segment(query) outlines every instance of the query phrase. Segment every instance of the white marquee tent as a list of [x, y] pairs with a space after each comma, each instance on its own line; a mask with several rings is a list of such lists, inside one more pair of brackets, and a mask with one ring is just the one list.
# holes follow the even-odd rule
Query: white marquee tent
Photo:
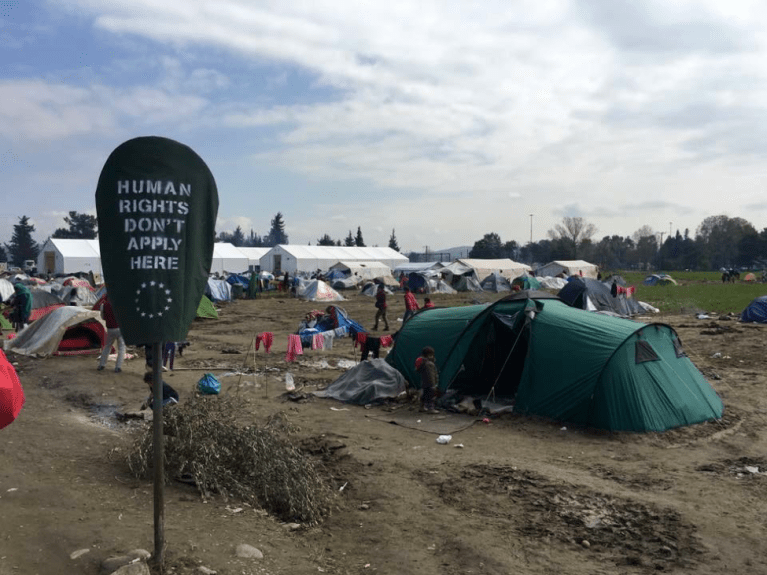
[[498, 273], [502, 276], [510, 280], [520, 276], [527, 272], [531, 271], [531, 267], [525, 264], [517, 262], [507, 258], [503, 259], [479, 259], [461, 258], [456, 261], [474, 269], [480, 281], [493, 273]]
[[218, 272], [241, 273], [249, 270], [249, 257], [231, 243], [214, 243], [213, 257], [211, 267], [211, 273]]
[[395, 250], [387, 247], [348, 247], [326, 246], [280, 245], [274, 247], [265, 255], [261, 259], [261, 269], [272, 272], [279, 275], [285, 272], [292, 274], [299, 272], [314, 272], [318, 270], [327, 270], [333, 265], [339, 262], [379, 262], [385, 264], [391, 269], [402, 263], [408, 262], [408, 258]]
[[391, 269], [385, 263], [377, 262], [339, 262], [328, 268], [332, 270], [339, 270], [348, 276], [360, 280], [371, 280], [377, 277], [382, 277], [391, 276]]
[[237, 249], [248, 258], [248, 271], [260, 271], [260, 261], [262, 257], [268, 253], [271, 248], [269, 247], [238, 247]]
[[62, 274], [68, 274], [82, 272], [102, 273], [99, 242], [95, 239], [67, 239], [49, 238], [42, 247], [38, 256], [37, 267], [39, 273]]

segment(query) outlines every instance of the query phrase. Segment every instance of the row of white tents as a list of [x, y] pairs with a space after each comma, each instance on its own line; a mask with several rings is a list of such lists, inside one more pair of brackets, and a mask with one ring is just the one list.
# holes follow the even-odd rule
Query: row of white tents
[[[408, 274], [413, 271], [437, 270], [445, 276], [462, 275], [469, 269], [474, 269], [477, 278], [482, 279], [495, 272], [510, 280], [533, 271], [530, 266], [507, 259], [458, 259], [451, 262], [410, 263], [407, 257], [388, 247], [347, 247], [325, 246], [280, 245], [269, 248], [251, 248], [237, 247], [229, 243], [215, 243], [211, 273], [240, 273], [257, 270], [273, 272], [276, 276], [287, 272], [292, 275], [339, 269], [351, 276], [361, 279], [370, 279], [394, 273], [397, 277], [402, 273]], [[98, 240], [69, 239], [50, 239], [45, 242], [40, 252], [37, 268], [40, 273], [65, 274], [84, 272], [102, 273], [100, 253]], [[554, 261], [535, 270], [537, 276], [576, 275], [597, 278], [597, 267], [587, 261]]]
[[[280, 245], [269, 248], [253, 248], [237, 247], [230, 243], [215, 243], [211, 272], [216, 273], [239, 273], [257, 270], [269, 271], [279, 275], [286, 272], [292, 275], [330, 269], [334, 265], [342, 262], [348, 265], [360, 262], [375, 262], [387, 266], [390, 270], [400, 264], [408, 262], [408, 258], [391, 248], [284, 245]], [[71, 239], [62, 239], [50, 238], [44, 244], [38, 257], [37, 268], [39, 273], [64, 274], [87, 272], [102, 273], [99, 244], [98, 240]]]

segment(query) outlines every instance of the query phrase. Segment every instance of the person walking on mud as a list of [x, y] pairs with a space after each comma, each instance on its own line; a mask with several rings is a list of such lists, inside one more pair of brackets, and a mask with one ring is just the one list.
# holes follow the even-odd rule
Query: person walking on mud
[[435, 353], [433, 347], [427, 346], [422, 349], [421, 356], [416, 359], [415, 365], [416, 371], [421, 375], [421, 390], [422, 390], [420, 411], [427, 413], [439, 413], [436, 409], [435, 403], [436, 399], [436, 392], [439, 376], [435, 361]]
[[375, 317], [375, 324], [372, 330], [378, 330], [379, 320], [383, 318], [384, 324], [384, 330], [389, 331], [389, 327], [387, 313], [387, 306], [385, 288], [383, 284], [379, 284], [377, 290], [375, 297], [376, 299], [375, 306], [377, 310]]

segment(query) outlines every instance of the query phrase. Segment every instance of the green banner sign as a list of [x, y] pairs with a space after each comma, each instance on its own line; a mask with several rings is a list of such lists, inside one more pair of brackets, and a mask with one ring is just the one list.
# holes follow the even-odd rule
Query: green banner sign
[[217, 188], [212, 174], [202, 159], [190, 148], [173, 140], [157, 137], [141, 137], [127, 141], [114, 150], [103, 167], [96, 192], [96, 202], [102, 267], [109, 297], [125, 341], [130, 344], [152, 343], [183, 340], [194, 318], [206, 284], [211, 266], [218, 204]]

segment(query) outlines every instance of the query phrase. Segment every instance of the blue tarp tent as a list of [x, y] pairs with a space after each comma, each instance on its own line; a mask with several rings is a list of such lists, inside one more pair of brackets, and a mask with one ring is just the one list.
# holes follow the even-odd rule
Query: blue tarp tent
[[231, 285], [240, 284], [246, 289], [248, 288], [249, 284], [249, 278], [242, 275], [232, 274], [227, 277], [226, 281]]
[[232, 292], [231, 285], [225, 281], [222, 280], [208, 279], [204, 294], [212, 301], [230, 301], [232, 298]]
[[767, 323], [767, 296], [760, 296], [753, 300], [745, 309], [741, 314], [740, 320], [746, 322]]

